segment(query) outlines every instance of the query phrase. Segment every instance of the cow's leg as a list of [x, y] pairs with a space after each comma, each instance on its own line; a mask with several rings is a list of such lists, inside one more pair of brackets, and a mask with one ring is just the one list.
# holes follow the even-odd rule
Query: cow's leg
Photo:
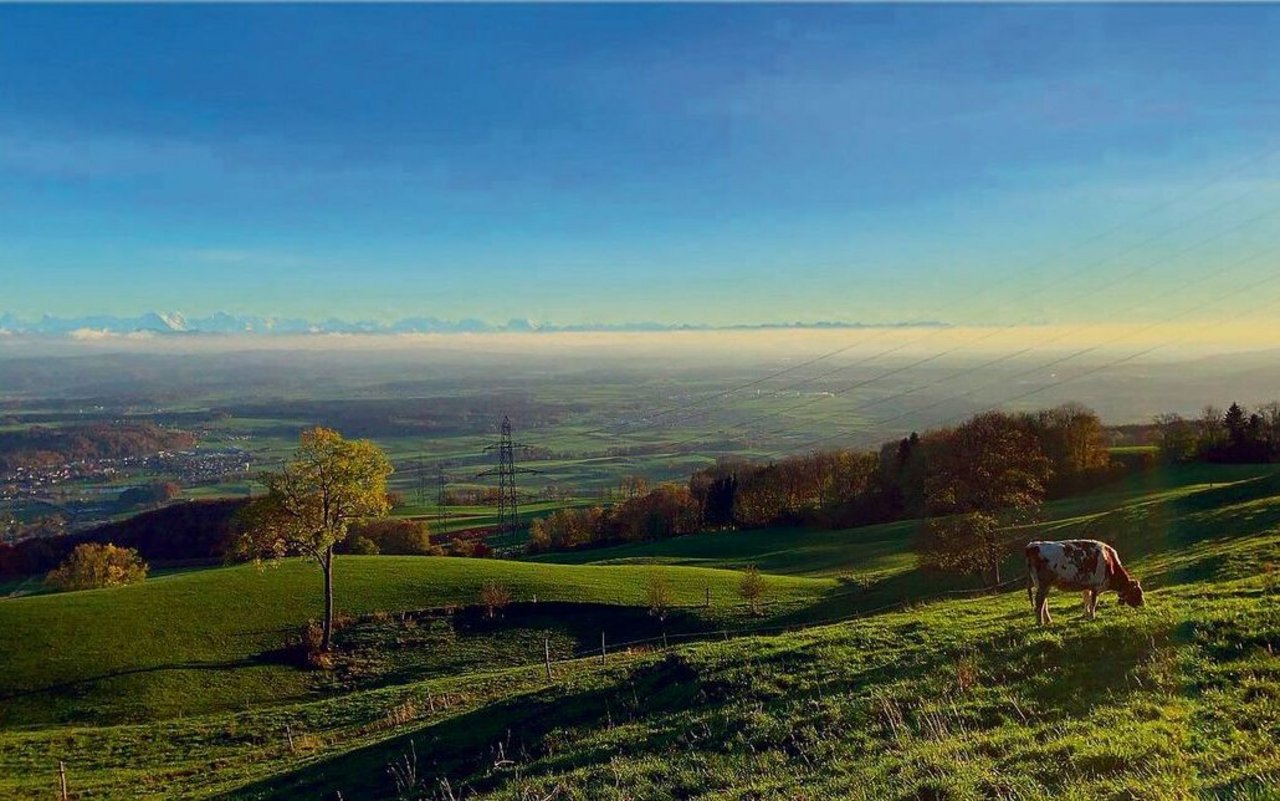
[[1090, 620], [1094, 619], [1094, 615], [1096, 600], [1096, 595], [1094, 591], [1090, 589], [1083, 590], [1084, 616]]
[[1052, 622], [1052, 619], [1047, 606], [1047, 599], [1049, 592], [1049, 586], [1046, 584], [1041, 584], [1037, 587], [1036, 598], [1036, 608], [1040, 625], [1045, 626]]
[[1091, 596], [1089, 606], [1089, 617], [1091, 620], [1095, 618], [1096, 614], [1096, 610], [1100, 594], [1099, 590], [1090, 590]]

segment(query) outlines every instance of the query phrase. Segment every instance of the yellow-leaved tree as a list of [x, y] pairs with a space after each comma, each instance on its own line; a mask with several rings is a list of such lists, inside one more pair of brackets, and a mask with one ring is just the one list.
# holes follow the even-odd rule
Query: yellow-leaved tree
[[65, 561], [47, 575], [46, 583], [58, 590], [77, 590], [121, 586], [144, 581], [149, 568], [135, 549], [116, 546], [112, 544], [82, 543], [75, 548]]
[[252, 501], [238, 516], [234, 553], [256, 559], [278, 559], [295, 554], [315, 560], [324, 573], [324, 612], [322, 650], [330, 650], [334, 618], [333, 567], [335, 546], [346, 538], [351, 522], [385, 515], [389, 510], [386, 483], [394, 468], [379, 446], [368, 440], [346, 440], [336, 431], [318, 426], [301, 433], [299, 449], [280, 471], [266, 474], [263, 479], [269, 490], [266, 495]]

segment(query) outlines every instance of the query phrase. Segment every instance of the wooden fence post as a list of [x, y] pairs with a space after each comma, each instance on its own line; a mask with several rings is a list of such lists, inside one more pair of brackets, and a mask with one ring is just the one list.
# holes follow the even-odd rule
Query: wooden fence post
[[286, 736], [289, 749], [291, 753], [295, 753], [295, 746], [291, 730], [291, 725], [287, 724], [286, 727]]
[[607, 665], [606, 637], [605, 632], [601, 631], [601, 665]]
[[59, 773], [60, 785], [61, 801], [68, 801], [69, 798], [65, 766], [64, 762], [60, 760], [59, 763]]
[[550, 657], [549, 638], [544, 638], [544, 655], [546, 675], [548, 680], [552, 680], [551, 662]]
[[704, 607], [709, 609], [711, 605], [711, 590], [708, 584], [705, 588], [705, 596]]

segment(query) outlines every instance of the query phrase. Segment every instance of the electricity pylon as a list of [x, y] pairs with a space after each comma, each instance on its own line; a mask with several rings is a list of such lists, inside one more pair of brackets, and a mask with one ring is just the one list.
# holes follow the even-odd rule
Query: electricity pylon
[[499, 485], [498, 514], [497, 530], [500, 535], [515, 535], [519, 529], [518, 502], [516, 482], [516, 474], [538, 474], [537, 470], [516, 466], [514, 453], [517, 448], [528, 447], [513, 442], [511, 424], [508, 416], [504, 416], [500, 431], [500, 440], [486, 447], [485, 452], [496, 452], [498, 462], [497, 467], [478, 474], [477, 478], [498, 475]]

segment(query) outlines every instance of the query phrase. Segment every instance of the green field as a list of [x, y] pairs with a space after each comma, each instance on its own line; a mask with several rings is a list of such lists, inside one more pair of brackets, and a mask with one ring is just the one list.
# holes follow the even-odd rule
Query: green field
[[[935, 599], [940, 592], [974, 584], [922, 575], [908, 550], [913, 527], [902, 523], [836, 532], [784, 530], [699, 535], [661, 542], [552, 555], [525, 562], [415, 557], [340, 557], [338, 607], [359, 617], [344, 632], [354, 660], [346, 672], [306, 671], [270, 659], [285, 631], [318, 613], [319, 572], [300, 562], [261, 572], [249, 566], [171, 574], [138, 587], [0, 600], [0, 633], [23, 647], [0, 650], [0, 797], [48, 798], [58, 760], [66, 760], [75, 791], [94, 798], [277, 797], [395, 798], [388, 764], [416, 764], [417, 786], [406, 798], [444, 798], [441, 777], [467, 798], [828, 797], [873, 798], [1271, 798], [1280, 776], [1280, 476], [1272, 466], [1195, 466], [1135, 476], [1124, 484], [1050, 505], [1033, 536], [1097, 536], [1113, 542], [1150, 591], [1146, 610], [1123, 609], [1108, 595], [1096, 622], [1081, 621], [1077, 595], [1055, 594], [1055, 627], [1036, 629], [1024, 593]], [[643, 610], [645, 584], [656, 569], [666, 576], [682, 608], [667, 622], [671, 633], [712, 639], [661, 650], [657, 644], [559, 663], [549, 683], [539, 662], [544, 639], [560, 659], [588, 653], [606, 628], [609, 642], [654, 637], [655, 623]], [[499, 621], [438, 611], [409, 624], [381, 613], [471, 602], [489, 577], [509, 584], [520, 602]], [[750, 563], [770, 574], [770, 605], [763, 621], [747, 615], [736, 595], [737, 568]], [[711, 629], [805, 624], [829, 618], [856, 619], [791, 633], [720, 641]], [[888, 602], [912, 606], [855, 618]], [[710, 586], [713, 606], [699, 609]]]
[[[537, 388], [536, 403], [563, 411], [549, 418], [528, 422], [515, 415], [516, 439], [532, 449], [516, 452], [522, 466], [538, 471], [518, 477], [522, 505], [545, 506], [545, 498], [570, 495], [580, 502], [596, 502], [625, 476], [642, 475], [652, 481], [683, 481], [724, 454], [756, 459], [827, 431], [830, 416], [839, 413], [849, 426], [864, 419], [854, 409], [869, 398], [861, 393], [828, 398], [812, 406], [804, 405], [810, 396], [791, 393], [724, 395], [725, 387], [739, 384], [756, 367], [721, 366], [714, 370], [684, 370], [678, 380], [665, 370], [603, 376], [596, 371], [550, 377], [540, 370], [524, 379]], [[250, 475], [232, 474], [185, 485], [184, 498], [237, 497], [264, 490], [253, 474], [278, 467], [296, 448], [299, 431], [324, 421], [323, 416], [302, 417], [288, 404], [301, 398], [313, 399], [319, 385], [312, 381], [287, 384], [276, 393], [257, 386], [261, 395], [248, 411], [226, 412], [235, 402], [256, 400], [203, 385], [178, 402], [169, 391], [144, 410], [127, 406], [98, 411], [102, 419], [165, 419], [166, 415], [195, 415], [174, 424], [199, 435], [199, 451], [241, 450], [253, 457]], [[444, 468], [451, 491], [469, 491], [495, 488], [497, 478], [478, 475], [495, 465], [494, 454], [484, 449], [497, 439], [501, 414], [487, 405], [464, 423], [432, 428], [397, 419], [371, 433], [359, 430], [360, 414], [347, 416], [348, 427], [335, 423], [347, 436], [369, 436], [388, 454], [397, 468], [388, 485], [405, 500], [401, 515], [435, 516], [437, 469]], [[125, 488], [159, 480], [181, 480], [179, 474], [136, 468], [107, 477], [81, 478], [50, 485], [18, 502], [0, 500], [0, 518], [10, 513], [25, 520], [58, 510], [41, 502], [58, 502], [79, 527], [120, 517], [109, 502]], [[471, 383], [440, 375], [406, 396], [410, 390], [330, 385], [327, 374], [323, 386], [324, 401], [351, 405], [396, 401], [415, 406], [417, 392], [439, 392], [438, 397], [476, 397]], [[82, 413], [34, 401], [13, 414], [13, 430], [31, 427], [26, 417], [48, 426], [79, 424], [88, 420]], [[667, 416], [656, 426], [646, 421], [647, 414], [704, 398], [717, 398], [715, 406]], [[485, 525], [497, 511], [491, 508], [474, 517], [462, 509], [445, 529]], [[420, 399], [424, 415], [431, 411], [431, 398]], [[785, 433], [764, 434], [781, 423], [787, 425]]]
[[[320, 572], [310, 563], [291, 559], [276, 568], [249, 565], [178, 573], [130, 587], [21, 598], [0, 603], [0, 632], [23, 647], [0, 650], [0, 714], [4, 723], [145, 720], [300, 699], [321, 691], [316, 674], [273, 662], [272, 655], [304, 622], [321, 617]], [[650, 569], [632, 566], [574, 566], [538, 565], [509, 561], [439, 557], [343, 556], [335, 568], [338, 610], [349, 616], [476, 603], [482, 583], [496, 579], [511, 589], [515, 601], [561, 602], [642, 606]], [[738, 574], [726, 570], [664, 568], [676, 604], [701, 605], [709, 588], [715, 608], [736, 605]], [[770, 597], [776, 601], [813, 602], [837, 589], [833, 580], [770, 576]]]

